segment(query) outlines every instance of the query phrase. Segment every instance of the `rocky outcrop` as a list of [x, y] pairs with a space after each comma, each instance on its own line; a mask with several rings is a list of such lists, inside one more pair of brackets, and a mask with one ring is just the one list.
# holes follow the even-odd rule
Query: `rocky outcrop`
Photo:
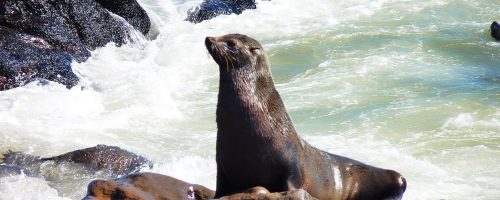
[[207, 20], [223, 14], [225, 15], [236, 14], [241, 14], [244, 10], [249, 9], [256, 9], [256, 4], [255, 0], [205, 0], [203, 3], [196, 7], [192, 8], [188, 11], [188, 16], [186, 20], [195, 23], [199, 23], [205, 20]]
[[[150, 21], [146, 13], [135, 0], [118, 1], [114, 0], [4, 0], [0, 2], [0, 58], [0, 91], [24, 85], [28, 82], [39, 79], [44, 79], [61, 83], [70, 88], [78, 83], [78, 79], [71, 69], [71, 61], [84, 62], [90, 55], [90, 50], [103, 46], [110, 42], [120, 45], [128, 40], [130, 25], [145, 34], [149, 31]], [[111, 13], [123, 17], [123, 19], [115, 17]]]
[[[44, 79], [54, 81], [65, 85], [69, 88], [77, 84], [78, 80], [77, 76], [71, 71], [71, 61], [75, 58], [82, 60], [91, 55], [83, 46], [73, 45], [73, 55], [66, 51], [64, 51], [54, 43], [50, 44], [46, 39], [20, 32], [14, 29], [0, 26], [0, 59], [0, 86], [0, 90], [4, 90], [24, 85], [29, 82], [38, 79]], [[69, 46], [64, 47], [69, 49]]]
[[303, 189], [299, 189], [297, 190], [290, 191], [284, 192], [263, 194], [247, 193], [240, 193], [227, 196], [220, 198], [220, 200], [315, 200], [317, 199], [313, 197]]
[[18, 175], [24, 173], [27, 175], [30, 175], [29, 171], [20, 167], [16, 166], [12, 166], [3, 164], [0, 164], [0, 178], [3, 177], [7, 176]]
[[145, 35], [149, 32], [151, 24], [148, 16], [144, 9], [142, 8], [136, 0], [94, 0], [97, 2], [103, 7], [109, 11], [115, 14], [120, 16], [130, 23], [134, 28], [138, 30]]
[[[212, 199], [215, 194], [214, 191], [200, 185], [188, 183], [168, 176], [152, 173], [137, 173], [113, 180], [95, 180], [88, 185], [87, 195], [82, 200], [109, 200], [113, 199], [132, 200], [158, 200], [163, 199], [190, 200], [194, 199], [199, 200], [205, 200]], [[309, 200], [315, 199], [303, 190], [299, 190], [277, 193], [240, 193], [220, 198], [222, 200]], [[262, 191], [259, 186], [256, 191]]]
[[54, 157], [43, 158], [19, 152], [14, 152], [10, 151], [4, 154], [2, 163], [12, 166], [23, 167], [35, 174], [45, 175], [40, 170], [41, 165], [46, 162], [51, 162], [55, 165], [60, 165], [69, 163], [76, 164], [90, 173], [94, 173], [98, 171], [104, 171], [115, 176], [120, 175], [124, 175], [139, 171], [142, 168], [147, 167], [152, 168], [152, 163], [145, 158], [115, 146], [97, 145], [97, 146], [70, 152]]
[[491, 25], [491, 36], [497, 40], [500, 40], [500, 24], [498, 22], [494, 21]]

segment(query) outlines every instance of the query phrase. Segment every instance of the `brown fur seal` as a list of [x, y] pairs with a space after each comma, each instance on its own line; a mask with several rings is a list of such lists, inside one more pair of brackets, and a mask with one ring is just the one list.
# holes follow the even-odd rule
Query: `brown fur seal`
[[87, 194], [82, 200], [206, 200], [211, 199], [214, 195], [214, 191], [200, 185], [188, 183], [169, 176], [158, 174], [145, 172], [132, 174], [113, 180], [94, 180], [88, 185]]
[[244, 35], [236, 34], [230, 34], [219, 37], [206, 37], [205, 44], [210, 54], [219, 66], [220, 74], [219, 91], [216, 118], [218, 128], [216, 146], [217, 176], [216, 191], [215, 198], [227, 195], [256, 186], [262, 186], [273, 192], [287, 191], [302, 188], [318, 199], [344, 200], [387, 199], [401, 199], [406, 187], [406, 181], [400, 174], [394, 171], [373, 167], [355, 160], [321, 151], [310, 145], [299, 137], [279, 95], [274, 86], [267, 57], [263, 48], [257, 41]]
[[142, 168], [147, 166], [152, 167], [152, 163], [145, 158], [128, 151], [115, 146], [97, 145], [98, 146], [73, 151], [57, 156], [45, 158], [40, 158], [39, 156], [35, 156], [18, 152], [9, 151], [3, 155], [4, 158], [0, 160], [0, 163], [3, 163], [27, 168], [34, 173], [38, 173], [42, 164], [48, 161], [52, 161], [55, 164], [73, 163], [78, 165], [90, 172], [94, 172], [102, 170], [109, 172], [114, 175], [125, 175], [130, 173], [139, 171]]

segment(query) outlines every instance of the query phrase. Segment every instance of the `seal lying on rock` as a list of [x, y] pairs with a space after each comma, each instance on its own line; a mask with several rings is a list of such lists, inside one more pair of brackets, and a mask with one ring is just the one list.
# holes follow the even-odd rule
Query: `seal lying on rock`
[[228, 15], [233, 14], [241, 14], [243, 10], [250, 9], [256, 9], [256, 4], [255, 0], [206, 0], [200, 5], [196, 7], [192, 8], [188, 11], [188, 16], [186, 20], [195, 23], [199, 23], [205, 20], [210, 19], [222, 14]]
[[153, 199], [164, 199], [187, 200], [192, 199], [203, 200], [212, 198], [214, 194], [213, 191], [200, 185], [192, 184], [164, 175], [151, 173], [136, 173], [112, 181], [104, 180], [96, 180], [91, 182], [88, 186], [87, 195], [82, 199], [87, 200], [97, 199], [99, 200], [118, 199], [136, 199], [140, 200]]
[[498, 22], [494, 21], [491, 25], [491, 36], [497, 40], [500, 40], [500, 24]]
[[217, 167], [216, 198], [224, 196], [256, 186], [262, 186], [273, 192], [287, 191], [302, 188], [318, 199], [344, 200], [381, 199], [401, 199], [406, 187], [406, 181], [400, 174], [394, 171], [374, 167], [348, 158], [322, 151], [310, 145], [299, 137], [279, 95], [274, 86], [267, 57], [263, 48], [257, 41], [244, 35], [236, 34], [231, 34], [218, 37], [207, 37], [205, 43], [209, 52], [219, 67], [220, 73], [219, 90], [216, 116], [217, 126], [216, 157]]
[[[150, 173], [138, 173], [131, 174], [121, 178], [113, 180], [96, 180], [91, 182], [88, 186], [87, 194], [82, 200], [100, 200], [123, 199], [147, 200], [160, 199], [183, 200], [191, 200], [189, 199], [204, 200], [213, 199], [214, 191], [200, 185], [188, 183], [165, 175]], [[302, 189], [292, 191], [279, 193], [239, 193], [220, 198], [220, 200], [281, 200], [285, 199], [290, 200], [311, 200], [315, 199]], [[265, 190], [265, 188], [259, 187], [255, 190]]]
[[86, 171], [93, 172], [104, 170], [114, 175], [123, 175], [138, 171], [142, 168], [146, 166], [152, 167], [152, 163], [145, 158], [115, 146], [97, 145], [98, 146], [69, 152], [55, 157], [43, 158], [22, 153], [9, 151], [4, 156], [3, 163], [4, 163], [16, 166], [24, 167], [34, 173], [40, 173], [40, 164], [51, 161], [56, 164], [73, 163], [83, 167]]

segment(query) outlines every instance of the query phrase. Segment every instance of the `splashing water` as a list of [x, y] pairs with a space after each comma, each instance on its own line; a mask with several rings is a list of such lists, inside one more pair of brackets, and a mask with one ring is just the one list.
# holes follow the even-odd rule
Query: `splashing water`
[[[156, 163], [151, 171], [168, 175], [215, 189], [215, 142], [216, 134], [215, 113], [218, 83], [218, 68], [204, 47], [204, 37], [237, 32], [251, 36], [263, 44], [270, 59], [275, 82], [300, 135], [312, 144], [326, 151], [354, 158], [375, 166], [393, 169], [403, 174], [409, 182], [403, 199], [497, 199], [500, 195], [500, 46], [489, 35], [489, 23], [500, 20], [500, 12], [496, 0], [467, 1], [463, 0], [406, 0], [310, 1], [288, 0], [257, 1], [257, 9], [244, 11], [241, 15], [224, 15], [195, 25], [184, 21], [187, 10], [202, 1], [169, 0], [141, 0], [141, 4], [147, 11], [153, 22], [152, 30], [146, 38], [134, 37], [128, 45], [117, 47], [112, 44], [96, 50], [87, 62], [72, 65], [81, 80], [80, 85], [68, 91], [64, 86], [54, 83], [43, 86], [32, 83], [23, 87], [0, 92], [0, 154], [10, 149], [42, 156], [52, 156], [98, 144], [114, 145], [144, 155]], [[68, 169], [59, 167], [52, 169], [53, 179], [34, 178], [23, 175], [0, 178], [0, 199], [82, 199], [87, 185], [95, 176], [76, 174], [71, 178], [57, 178]]]

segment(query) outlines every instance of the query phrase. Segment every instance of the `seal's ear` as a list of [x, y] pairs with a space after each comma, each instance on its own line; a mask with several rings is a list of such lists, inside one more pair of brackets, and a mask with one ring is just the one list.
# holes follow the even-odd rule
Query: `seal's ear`
[[261, 49], [256, 47], [251, 47], [250, 50], [253, 54], [257, 54], [260, 55], [261, 53]]

